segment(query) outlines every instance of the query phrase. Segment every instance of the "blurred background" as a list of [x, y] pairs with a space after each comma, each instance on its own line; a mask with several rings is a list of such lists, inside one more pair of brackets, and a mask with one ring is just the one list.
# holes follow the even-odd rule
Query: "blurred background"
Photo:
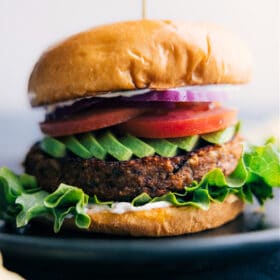
[[[30, 72], [40, 55], [47, 47], [69, 35], [96, 25], [124, 20], [140, 19], [142, 14], [142, 0], [50, 0], [46, 1], [28, 0], [0, 0], [0, 7], [0, 78], [0, 129], [1, 133], [0, 146], [0, 164], [8, 164], [11, 156], [23, 158], [23, 151], [28, 148], [31, 142], [40, 137], [38, 121], [43, 118], [43, 109], [31, 110], [28, 104], [27, 93], [27, 83]], [[260, 138], [279, 131], [279, 38], [279, 0], [230, 0], [226, 1], [218, 0], [146, 0], [147, 18], [170, 19], [193, 21], [209, 21], [221, 24], [241, 37], [252, 51], [254, 59], [254, 75], [252, 83], [243, 87], [236, 97], [235, 101], [240, 109], [240, 116], [244, 121], [245, 134], [251, 139]], [[254, 129], [254, 134], [247, 132]]]

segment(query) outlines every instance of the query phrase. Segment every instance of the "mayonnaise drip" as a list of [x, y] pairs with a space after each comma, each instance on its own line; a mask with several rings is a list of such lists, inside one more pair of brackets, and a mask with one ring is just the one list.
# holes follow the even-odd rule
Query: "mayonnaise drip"
[[127, 212], [131, 212], [148, 210], [160, 208], [166, 208], [171, 206], [172, 205], [170, 202], [164, 201], [161, 201], [157, 202], [151, 202], [146, 204], [142, 206], [133, 206], [131, 203], [127, 202], [114, 202], [110, 208], [108, 205], [94, 204], [88, 204], [87, 207], [88, 211], [92, 213], [107, 212], [118, 214], [122, 214]]

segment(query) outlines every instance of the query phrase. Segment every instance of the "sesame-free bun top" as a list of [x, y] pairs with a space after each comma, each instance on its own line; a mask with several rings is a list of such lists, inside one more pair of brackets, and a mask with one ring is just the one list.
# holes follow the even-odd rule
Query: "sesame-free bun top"
[[162, 89], [194, 85], [219, 84], [237, 84], [249, 82], [251, 74], [251, 56], [247, 49], [240, 40], [220, 27], [212, 24], [201, 23], [197, 24], [158, 20], [137, 20], [139, 21], [121, 22], [97, 27], [73, 36], [49, 49], [41, 57], [32, 71], [29, 82], [28, 89], [32, 105], [36, 106], [74, 99], [86, 96], [94, 96], [103, 92], [148, 88], [155, 89]]

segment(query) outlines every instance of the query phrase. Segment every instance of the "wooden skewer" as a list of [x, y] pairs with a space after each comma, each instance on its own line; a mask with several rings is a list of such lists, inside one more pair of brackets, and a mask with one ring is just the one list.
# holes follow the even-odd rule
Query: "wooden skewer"
[[142, 19], [146, 19], [146, 0], [142, 0]]

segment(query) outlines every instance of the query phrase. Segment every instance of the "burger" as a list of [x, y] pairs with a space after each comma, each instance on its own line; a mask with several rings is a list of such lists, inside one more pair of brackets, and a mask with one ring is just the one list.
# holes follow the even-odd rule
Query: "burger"
[[249, 82], [251, 75], [251, 55], [240, 40], [216, 25], [202, 23], [196, 24], [157, 20], [139, 20], [111, 24], [97, 27], [73, 36], [47, 50], [36, 63], [29, 80], [28, 91], [32, 107], [44, 106], [46, 110], [45, 119], [39, 124], [44, 136], [32, 146], [24, 161], [25, 173], [18, 175], [6, 167], [0, 168], [1, 218], [20, 227], [26, 226], [32, 219], [53, 225], [55, 233], [59, 231], [61, 227], [108, 234], [140, 236], [174, 236], [216, 228], [236, 218], [243, 210], [245, 203], [252, 203], [254, 198], [261, 204], [273, 195], [272, 187], [279, 186], [280, 171], [279, 154], [272, 138], [259, 147], [246, 144], [239, 131], [240, 124], [236, 109], [223, 105], [240, 85]]

